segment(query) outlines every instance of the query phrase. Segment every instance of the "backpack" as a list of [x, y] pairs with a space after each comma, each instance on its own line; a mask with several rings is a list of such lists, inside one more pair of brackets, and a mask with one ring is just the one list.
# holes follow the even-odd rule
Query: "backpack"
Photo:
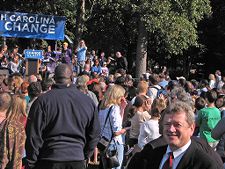
[[[161, 86], [160, 85], [160, 89], [155, 86], [150, 86], [149, 89], [153, 88], [157, 90], [156, 98], [158, 98], [160, 95], [161, 94], [165, 95], [166, 94], [166, 90]], [[147, 95], [151, 97], [154, 95], [151, 90], [148, 90]]]

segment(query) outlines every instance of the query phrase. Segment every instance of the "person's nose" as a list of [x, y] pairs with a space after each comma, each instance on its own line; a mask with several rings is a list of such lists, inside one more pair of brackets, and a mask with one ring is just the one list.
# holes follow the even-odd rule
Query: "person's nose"
[[176, 130], [176, 129], [173, 124], [172, 124], [168, 126], [168, 131], [173, 132], [177, 131]]

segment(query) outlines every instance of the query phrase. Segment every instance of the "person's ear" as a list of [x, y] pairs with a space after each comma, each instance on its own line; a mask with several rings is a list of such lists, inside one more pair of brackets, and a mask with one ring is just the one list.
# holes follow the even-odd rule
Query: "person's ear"
[[194, 122], [191, 126], [190, 124], [190, 128], [191, 130], [193, 135], [195, 128], [195, 124]]

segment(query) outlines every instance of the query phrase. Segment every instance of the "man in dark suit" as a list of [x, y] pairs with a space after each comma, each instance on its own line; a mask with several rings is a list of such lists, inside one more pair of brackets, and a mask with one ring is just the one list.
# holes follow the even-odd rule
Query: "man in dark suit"
[[[213, 153], [204, 149], [207, 147], [196, 139], [191, 139], [194, 129], [195, 125], [193, 112], [190, 106], [185, 103], [179, 101], [172, 104], [165, 112], [165, 116], [163, 120], [163, 137], [160, 137], [157, 142], [153, 141], [155, 143], [148, 144], [145, 146], [141, 153], [135, 155], [128, 166], [128, 169], [140, 168], [145, 169], [164, 169], [165, 165], [170, 161], [170, 166], [168, 165], [167, 168], [176, 169], [222, 169], [222, 164], [220, 161], [213, 157], [213, 159], [208, 155]], [[171, 152], [172, 156], [171, 160], [167, 160]], [[158, 148], [158, 144], [163, 145]], [[169, 145], [165, 145], [166, 142]]]
[[116, 70], [122, 69], [126, 70], [127, 73], [128, 70], [128, 63], [126, 57], [125, 57], [121, 54], [122, 53], [118, 51], [117, 53], [116, 51]]

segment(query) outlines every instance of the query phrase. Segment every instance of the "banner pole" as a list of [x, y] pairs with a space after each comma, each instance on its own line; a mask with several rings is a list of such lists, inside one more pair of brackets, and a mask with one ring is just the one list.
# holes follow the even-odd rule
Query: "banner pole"
[[3, 37], [3, 45], [6, 45], [6, 37]]
[[55, 51], [57, 51], [57, 41], [55, 41]]

